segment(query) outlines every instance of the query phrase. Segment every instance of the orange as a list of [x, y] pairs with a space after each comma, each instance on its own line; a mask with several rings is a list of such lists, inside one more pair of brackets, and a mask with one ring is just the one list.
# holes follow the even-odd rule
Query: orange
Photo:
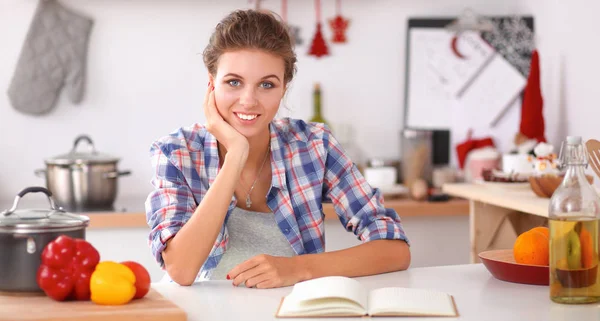
[[514, 258], [517, 263], [523, 264], [549, 266], [549, 232], [547, 227], [536, 227], [519, 235], [514, 243], [513, 250]]
[[535, 231], [543, 233], [549, 240], [549, 228], [547, 227], [539, 226], [541, 227], [536, 227], [531, 229], [530, 231]]
[[592, 237], [590, 233], [586, 228], [582, 228], [579, 236], [580, 240], [582, 256], [582, 267], [587, 269], [592, 267], [595, 263], [594, 261], [595, 255], [593, 245]]

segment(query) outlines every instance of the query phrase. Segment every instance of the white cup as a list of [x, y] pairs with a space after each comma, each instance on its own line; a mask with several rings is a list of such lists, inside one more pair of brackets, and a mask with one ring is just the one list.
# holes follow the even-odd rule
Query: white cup
[[397, 169], [395, 167], [387, 166], [380, 167], [369, 167], [364, 169], [364, 176], [367, 182], [373, 187], [390, 187], [395, 186], [396, 182]]
[[502, 171], [506, 173], [529, 174], [533, 173], [534, 170], [533, 163], [529, 161], [530, 156], [526, 154], [504, 154], [502, 157]]

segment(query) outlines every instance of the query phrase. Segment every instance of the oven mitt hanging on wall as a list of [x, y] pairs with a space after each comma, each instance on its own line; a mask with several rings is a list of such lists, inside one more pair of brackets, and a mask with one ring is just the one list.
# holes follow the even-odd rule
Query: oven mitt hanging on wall
[[67, 9], [54, 0], [40, 0], [29, 29], [12, 79], [8, 89], [8, 97], [13, 107], [23, 113], [37, 115], [48, 113], [55, 105], [63, 86], [65, 86], [70, 100], [76, 104], [81, 102], [84, 94], [85, 72], [88, 39], [93, 23], [91, 19], [79, 15]]

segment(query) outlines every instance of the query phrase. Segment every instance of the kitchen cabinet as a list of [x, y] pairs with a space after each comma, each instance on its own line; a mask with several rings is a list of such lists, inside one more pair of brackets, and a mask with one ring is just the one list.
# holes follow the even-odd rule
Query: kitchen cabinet
[[549, 199], [536, 196], [530, 188], [515, 189], [496, 187], [488, 187], [477, 184], [456, 183], [443, 185], [443, 189], [445, 193], [462, 198], [469, 199], [470, 263], [476, 263], [480, 262], [478, 255], [481, 251], [497, 249], [511, 249], [518, 235], [536, 226], [547, 226]]
[[[421, 202], [405, 199], [392, 199], [386, 201], [386, 206], [393, 208], [399, 213], [406, 232], [411, 242], [412, 267], [458, 264], [468, 263], [469, 255], [468, 201], [459, 199], [437, 203]], [[147, 226], [143, 199], [118, 199], [115, 203], [115, 210], [110, 212], [96, 212], [80, 213], [90, 218], [90, 225], [86, 232], [86, 237], [99, 251], [103, 260], [123, 261], [134, 260], [144, 265], [148, 270], [154, 283], [160, 281], [165, 272], [159, 268], [151, 254], [148, 242], [149, 227]], [[325, 215], [325, 227], [326, 251], [335, 251], [361, 244], [356, 236], [343, 228], [331, 204], [325, 204], [323, 208]], [[39, 202], [31, 201], [24, 205], [33, 208], [44, 208], [48, 206], [46, 199]], [[0, 202], [4, 209], [10, 207], [12, 201]]]

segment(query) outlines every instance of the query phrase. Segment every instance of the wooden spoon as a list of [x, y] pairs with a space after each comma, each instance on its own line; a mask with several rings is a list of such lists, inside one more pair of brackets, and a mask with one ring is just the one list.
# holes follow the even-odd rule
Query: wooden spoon
[[600, 178], [600, 141], [593, 139], [591, 139], [586, 142], [586, 147], [588, 152], [589, 164], [590, 162], [592, 168], [598, 177]]

